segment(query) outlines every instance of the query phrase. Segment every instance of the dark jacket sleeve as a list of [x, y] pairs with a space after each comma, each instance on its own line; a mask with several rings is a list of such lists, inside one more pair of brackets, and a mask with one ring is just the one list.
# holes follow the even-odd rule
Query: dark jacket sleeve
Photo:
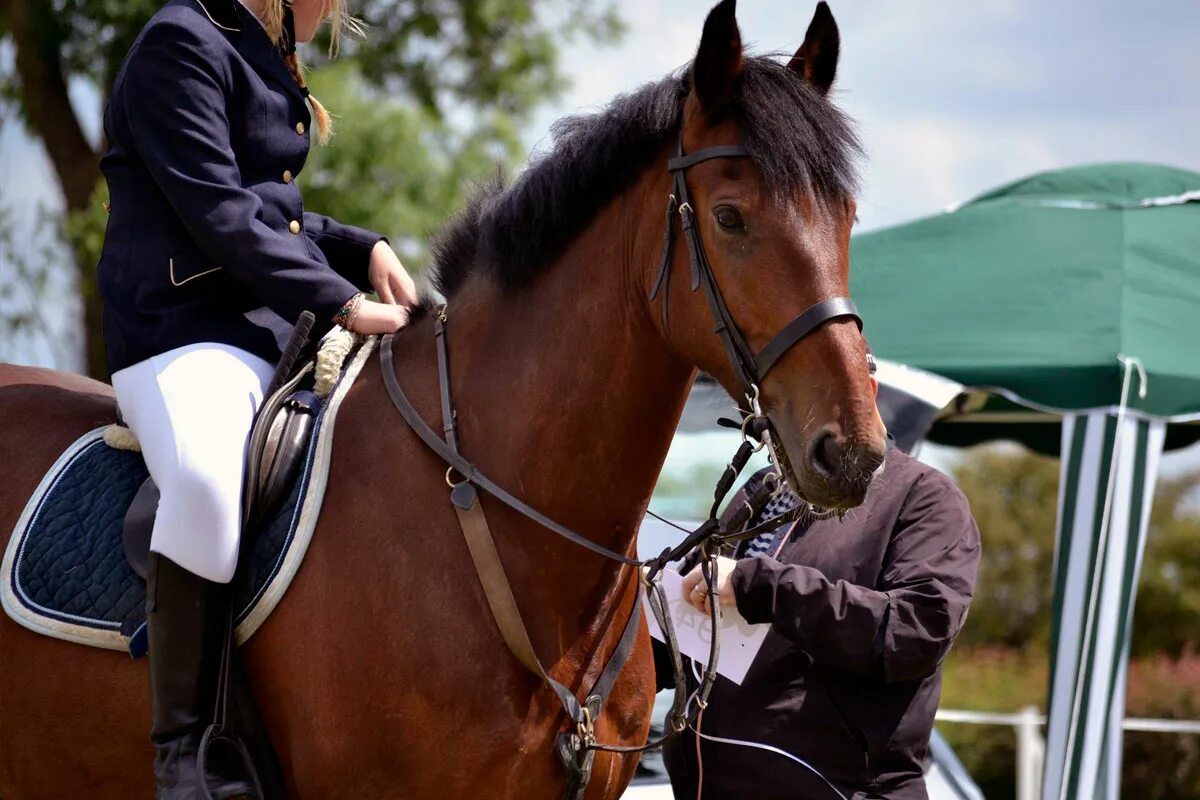
[[886, 681], [920, 679], [934, 672], [962, 627], [972, 597], [980, 552], [979, 533], [964, 496], [954, 483], [939, 473], [924, 473], [911, 487], [894, 526], [877, 589], [831, 580], [812, 567], [783, 563], [761, 556], [740, 561], [731, 576], [738, 610], [751, 623], [771, 623], [778, 632], [796, 642], [817, 664], [868, 674], [880, 671]]
[[330, 217], [312, 212], [304, 212], [304, 229], [307, 236], [323, 253], [332, 268], [362, 291], [367, 292], [373, 291], [368, 275], [371, 253], [376, 243], [386, 239], [382, 235], [357, 227], [341, 223]]
[[306, 245], [288, 230], [274, 230], [263, 220], [261, 198], [244, 188], [229, 136], [230, 125], [226, 107], [228, 75], [227, 58], [216, 45], [182, 24], [162, 20], [148, 27], [124, 71], [123, 112], [139, 156], [196, 243], [213, 262], [247, 285], [264, 303], [290, 323], [295, 321], [303, 310], [312, 310], [319, 319], [329, 319], [357, 290], [353, 284], [310, 255]]

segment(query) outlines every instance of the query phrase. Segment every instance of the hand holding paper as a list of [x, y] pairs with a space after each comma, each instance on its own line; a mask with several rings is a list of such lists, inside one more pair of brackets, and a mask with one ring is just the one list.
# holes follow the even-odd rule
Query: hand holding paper
[[[721, 637], [717, 668], [719, 674], [740, 685], [761, 645], [770, 626], [765, 624], [750, 625], [738, 612], [735, 605], [722, 603], [720, 630]], [[703, 666], [707, 661], [711, 636], [711, 618], [688, 603], [684, 593], [684, 578], [673, 570], [664, 570], [660, 573], [681, 653]], [[646, 615], [651, 635], [660, 641], [666, 640], [647, 604]]]
[[[709, 590], [707, 582], [704, 580], [702, 567], [698, 565], [683, 577], [682, 590], [688, 603], [704, 614], [708, 614]], [[731, 573], [738, 562], [732, 558], [717, 557], [715, 564], [715, 587], [719, 603], [724, 608], [737, 608], [731, 581]]]

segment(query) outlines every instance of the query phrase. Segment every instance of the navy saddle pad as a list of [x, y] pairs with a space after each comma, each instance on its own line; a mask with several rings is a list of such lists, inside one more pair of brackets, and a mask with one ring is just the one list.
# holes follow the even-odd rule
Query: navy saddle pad
[[[63, 466], [36, 509], [24, 533], [10, 578], [16, 600], [38, 616], [100, 631], [117, 631], [130, 638], [144, 620], [145, 583], [128, 564], [122, 548], [123, 518], [137, 490], [148, 474], [141, 453], [110, 448], [99, 435], [86, 442]], [[278, 515], [259, 532], [246, 532], [255, 537], [252, 548], [244, 557], [235, 581], [235, 600], [239, 621], [248, 614], [281, 562], [297, 518], [298, 501], [310, 475], [313, 445], [310, 439], [303, 472]]]
[[[124, 649], [144, 621], [145, 584], [125, 559], [122, 540], [124, 516], [136, 492], [148, 473], [140, 452], [115, 449], [104, 443], [103, 428], [86, 433], [61, 456], [28, 504], [9, 544], [1, 586], [5, 610], [18, 622], [46, 635], [112, 649]], [[233, 585], [238, 623], [244, 622], [270, 589], [272, 600], [256, 618], [250, 630], [240, 629], [243, 641], [269, 612], [294, 575], [316, 523], [327, 472], [334, 415], [371, 347], [363, 346], [318, 413], [299, 476], [277, 516], [254, 531], [245, 531], [253, 545], [243, 553]], [[289, 554], [299, 536], [299, 545], [290, 561]]]

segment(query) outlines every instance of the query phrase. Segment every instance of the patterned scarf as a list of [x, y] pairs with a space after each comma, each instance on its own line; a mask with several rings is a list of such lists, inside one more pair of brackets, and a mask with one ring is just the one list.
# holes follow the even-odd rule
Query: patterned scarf
[[[785, 524], [773, 530], [766, 531], [742, 543], [735, 552], [738, 559], [760, 555], [773, 555], [779, 544], [791, 528], [792, 524]], [[800, 499], [785, 485], [775, 496], [771, 497], [755, 517], [746, 526], [751, 527], [793, 510], [801, 504]], [[752, 475], [747, 481], [743, 491], [750, 494], [757, 490], [770, 470], [769, 466]], [[801, 519], [796, 525], [806, 528], [808, 523]]]

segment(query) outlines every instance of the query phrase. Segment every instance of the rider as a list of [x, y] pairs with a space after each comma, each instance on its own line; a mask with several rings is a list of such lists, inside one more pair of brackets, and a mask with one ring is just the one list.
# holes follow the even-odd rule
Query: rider
[[[122, 416], [136, 434], [161, 497], [152, 535], [147, 604], [156, 797], [177, 800], [198, 798], [196, 753], [202, 731], [211, 719], [240, 531], [242, 474], [249, 428], [295, 321], [307, 309], [323, 324], [337, 324], [361, 334], [393, 333], [405, 324], [416, 295], [412, 281], [383, 236], [304, 210], [296, 180], [307, 158], [312, 122], [322, 145], [331, 133], [329, 115], [305, 87], [294, 44], [311, 40], [318, 27], [332, 18], [334, 36], [352, 22], [337, 0], [169, 0], [139, 34], [115, 79], [103, 122], [109, 149], [100, 164], [110, 190], [110, 215], [98, 271], [108, 363]], [[231, 783], [209, 788], [217, 799], [237, 792]], [[383, 302], [364, 299], [373, 288]]]

